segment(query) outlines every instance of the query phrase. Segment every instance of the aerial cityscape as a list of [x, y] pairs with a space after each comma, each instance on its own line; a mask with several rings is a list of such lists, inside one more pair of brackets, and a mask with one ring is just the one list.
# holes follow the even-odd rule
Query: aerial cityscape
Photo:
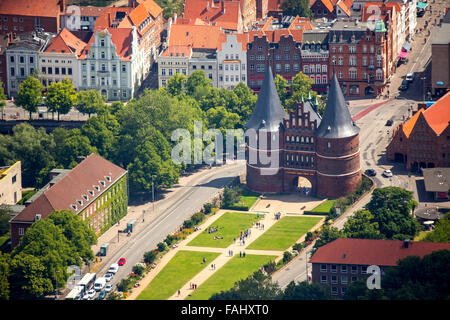
[[[0, 1], [0, 300], [95, 300], [184, 301], [174, 314], [212, 317], [255, 314], [274, 315], [269, 303], [249, 304], [250, 300], [448, 300], [450, 296], [450, 92], [450, 0], [11, 0]], [[222, 309], [191, 304], [199, 301], [245, 300], [247, 305], [223, 305]]]

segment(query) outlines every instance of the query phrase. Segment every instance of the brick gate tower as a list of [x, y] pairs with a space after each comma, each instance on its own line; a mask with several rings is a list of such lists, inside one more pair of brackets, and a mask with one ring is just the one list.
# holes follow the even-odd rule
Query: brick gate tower
[[335, 73], [333, 74], [328, 93], [328, 98], [323, 118], [317, 114], [317, 104], [308, 99], [297, 104], [294, 110], [290, 110], [288, 114], [282, 107], [275, 86], [270, 65], [266, 72], [263, 84], [255, 108], [246, 125], [247, 133], [246, 139], [247, 185], [252, 190], [263, 193], [273, 193], [305, 190], [299, 180], [305, 180], [309, 182], [308, 194], [330, 198], [337, 198], [355, 190], [361, 178], [359, 151], [359, 129], [352, 120]]

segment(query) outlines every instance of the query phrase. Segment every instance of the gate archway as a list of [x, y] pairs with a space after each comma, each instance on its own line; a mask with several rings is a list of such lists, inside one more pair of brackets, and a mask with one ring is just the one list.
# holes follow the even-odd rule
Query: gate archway
[[294, 189], [298, 192], [303, 195], [308, 196], [312, 195], [312, 192], [313, 186], [311, 181], [305, 177], [301, 176], [299, 176], [295, 178], [293, 182], [294, 184]]

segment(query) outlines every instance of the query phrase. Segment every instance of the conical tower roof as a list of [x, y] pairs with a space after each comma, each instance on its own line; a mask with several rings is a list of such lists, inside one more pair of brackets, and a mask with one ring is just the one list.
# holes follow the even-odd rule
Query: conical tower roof
[[318, 137], [335, 139], [349, 137], [358, 134], [360, 129], [354, 123], [347, 107], [346, 102], [336, 76], [336, 72], [333, 72], [332, 80], [331, 80], [328, 92], [328, 98], [323, 116], [320, 124], [316, 131]]
[[270, 66], [268, 66], [264, 78], [263, 84], [256, 103], [255, 108], [249, 119], [245, 125], [247, 129], [265, 129], [272, 132], [278, 130], [283, 118], [288, 118], [288, 114], [284, 110], [282, 106], [274, 83], [272, 71]]

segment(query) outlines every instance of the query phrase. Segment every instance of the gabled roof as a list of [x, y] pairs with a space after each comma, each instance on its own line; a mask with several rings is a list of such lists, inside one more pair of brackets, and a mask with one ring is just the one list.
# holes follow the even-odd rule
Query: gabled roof
[[337, 6], [348, 16], [352, 15], [351, 14], [350, 9], [344, 1], [341, 0], [337, 2]]
[[[41, 214], [41, 218], [45, 218], [55, 210], [71, 210], [75, 213], [79, 213], [82, 208], [113, 184], [126, 173], [126, 171], [101, 157], [95, 154], [91, 154], [52, 186], [48, 185], [43, 188], [48, 188], [36, 200], [29, 205], [18, 215], [12, 220], [13, 222], [20, 221], [33, 221], [36, 214]], [[89, 199], [87, 202], [82, 195], [87, 195]], [[81, 200], [84, 205], [80, 205], [76, 200]], [[77, 211], [71, 206], [76, 205]], [[110, 176], [110, 181], [106, 178]], [[89, 191], [93, 191], [93, 196]], [[100, 181], [104, 182], [103, 186]]]
[[50, 41], [50, 43], [44, 52], [70, 53], [75, 53], [78, 57], [87, 44], [81, 40], [69, 31], [68, 29], [64, 28], [59, 34]]
[[43, 17], [57, 17], [60, 12], [59, 0], [2, 0], [0, 3], [0, 15], [30, 16]]
[[335, 72], [333, 73], [328, 92], [328, 97], [324, 113], [320, 125], [316, 131], [316, 135], [323, 138], [335, 139], [349, 137], [353, 136], [359, 133], [359, 129], [353, 121], [347, 106]]
[[225, 29], [234, 30], [239, 30], [239, 23], [242, 19], [242, 12], [241, 3], [236, 0], [215, 2], [214, 0], [186, 0], [184, 8], [184, 18], [187, 19], [192, 24], [196, 19], [200, 19], [210, 24], [219, 26]]
[[221, 34], [219, 38], [219, 44], [217, 49], [218, 51], [222, 50], [222, 44], [226, 42], [227, 42], [229, 36], [230, 37], [235, 36], [238, 43], [241, 43], [242, 47], [242, 51], [247, 51], [247, 44], [249, 41], [249, 33], [235, 33], [233, 34]]
[[[105, 7], [85, 6], [78, 6], [79, 12], [80, 12], [80, 16], [84, 16], [97, 17], [101, 15], [107, 8]], [[70, 9], [70, 7], [67, 7], [65, 12], [64, 15], [69, 15], [69, 16], [74, 14], [73, 10]]]
[[163, 10], [155, 1], [151, 0], [139, 0], [138, 2], [144, 5], [147, 10], [151, 15], [155, 20], [163, 11]]
[[263, 83], [253, 112], [245, 125], [246, 129], [253, 129], [257, 130], [261, 129], [265, 129], [270, 132], [277, 131], [283, 119], [288, 118], [288, 115], [281, 105], [281, 104], [275, 85], [271, 68], [272, 67], [268, 66], [265, 74]]
[[410, 119], [403, 123], [402, 127], [404, 134], [408, 139], [417, 122], [421, 114], [422, 114], [428, 124], [436, 134], [436, 135], [440, 135], [448, 126], [450, 121], [450, 91], [442, 97], [427, 109], [419, 109]]
[[404, 247], [404, 242], [400, 240], [383, 240], [340, 238], [329, 243], [319, 248], [309, 261], [311, 263], [349, 264], [358, 265], [397, 266], [399, 260], [403, 259], [409, 256], [417, 256], [421, 257], [430, 254], [434, 251], [443, 250], [450, 250], [450, 243], [426, 242], [420, 242], [410, 241], [408, 248]]
[[129, 61], [131, 58], [132, 48], [131, 44], [132, 44], [132, 28], [106, 28], [102, 30], [98, 29], [95, 33], [93, 33], [87, 45], [83, 49], [79, 59], [86, 59], [86, 57], [90, 52], [90, 46], [94, 43], [95, 39], [95, 35], [101, 32], [108, 32], [111, 36], [111, 41], [115, 46], [116, 50], [116, 54], [120, 57], [122, 61]]

